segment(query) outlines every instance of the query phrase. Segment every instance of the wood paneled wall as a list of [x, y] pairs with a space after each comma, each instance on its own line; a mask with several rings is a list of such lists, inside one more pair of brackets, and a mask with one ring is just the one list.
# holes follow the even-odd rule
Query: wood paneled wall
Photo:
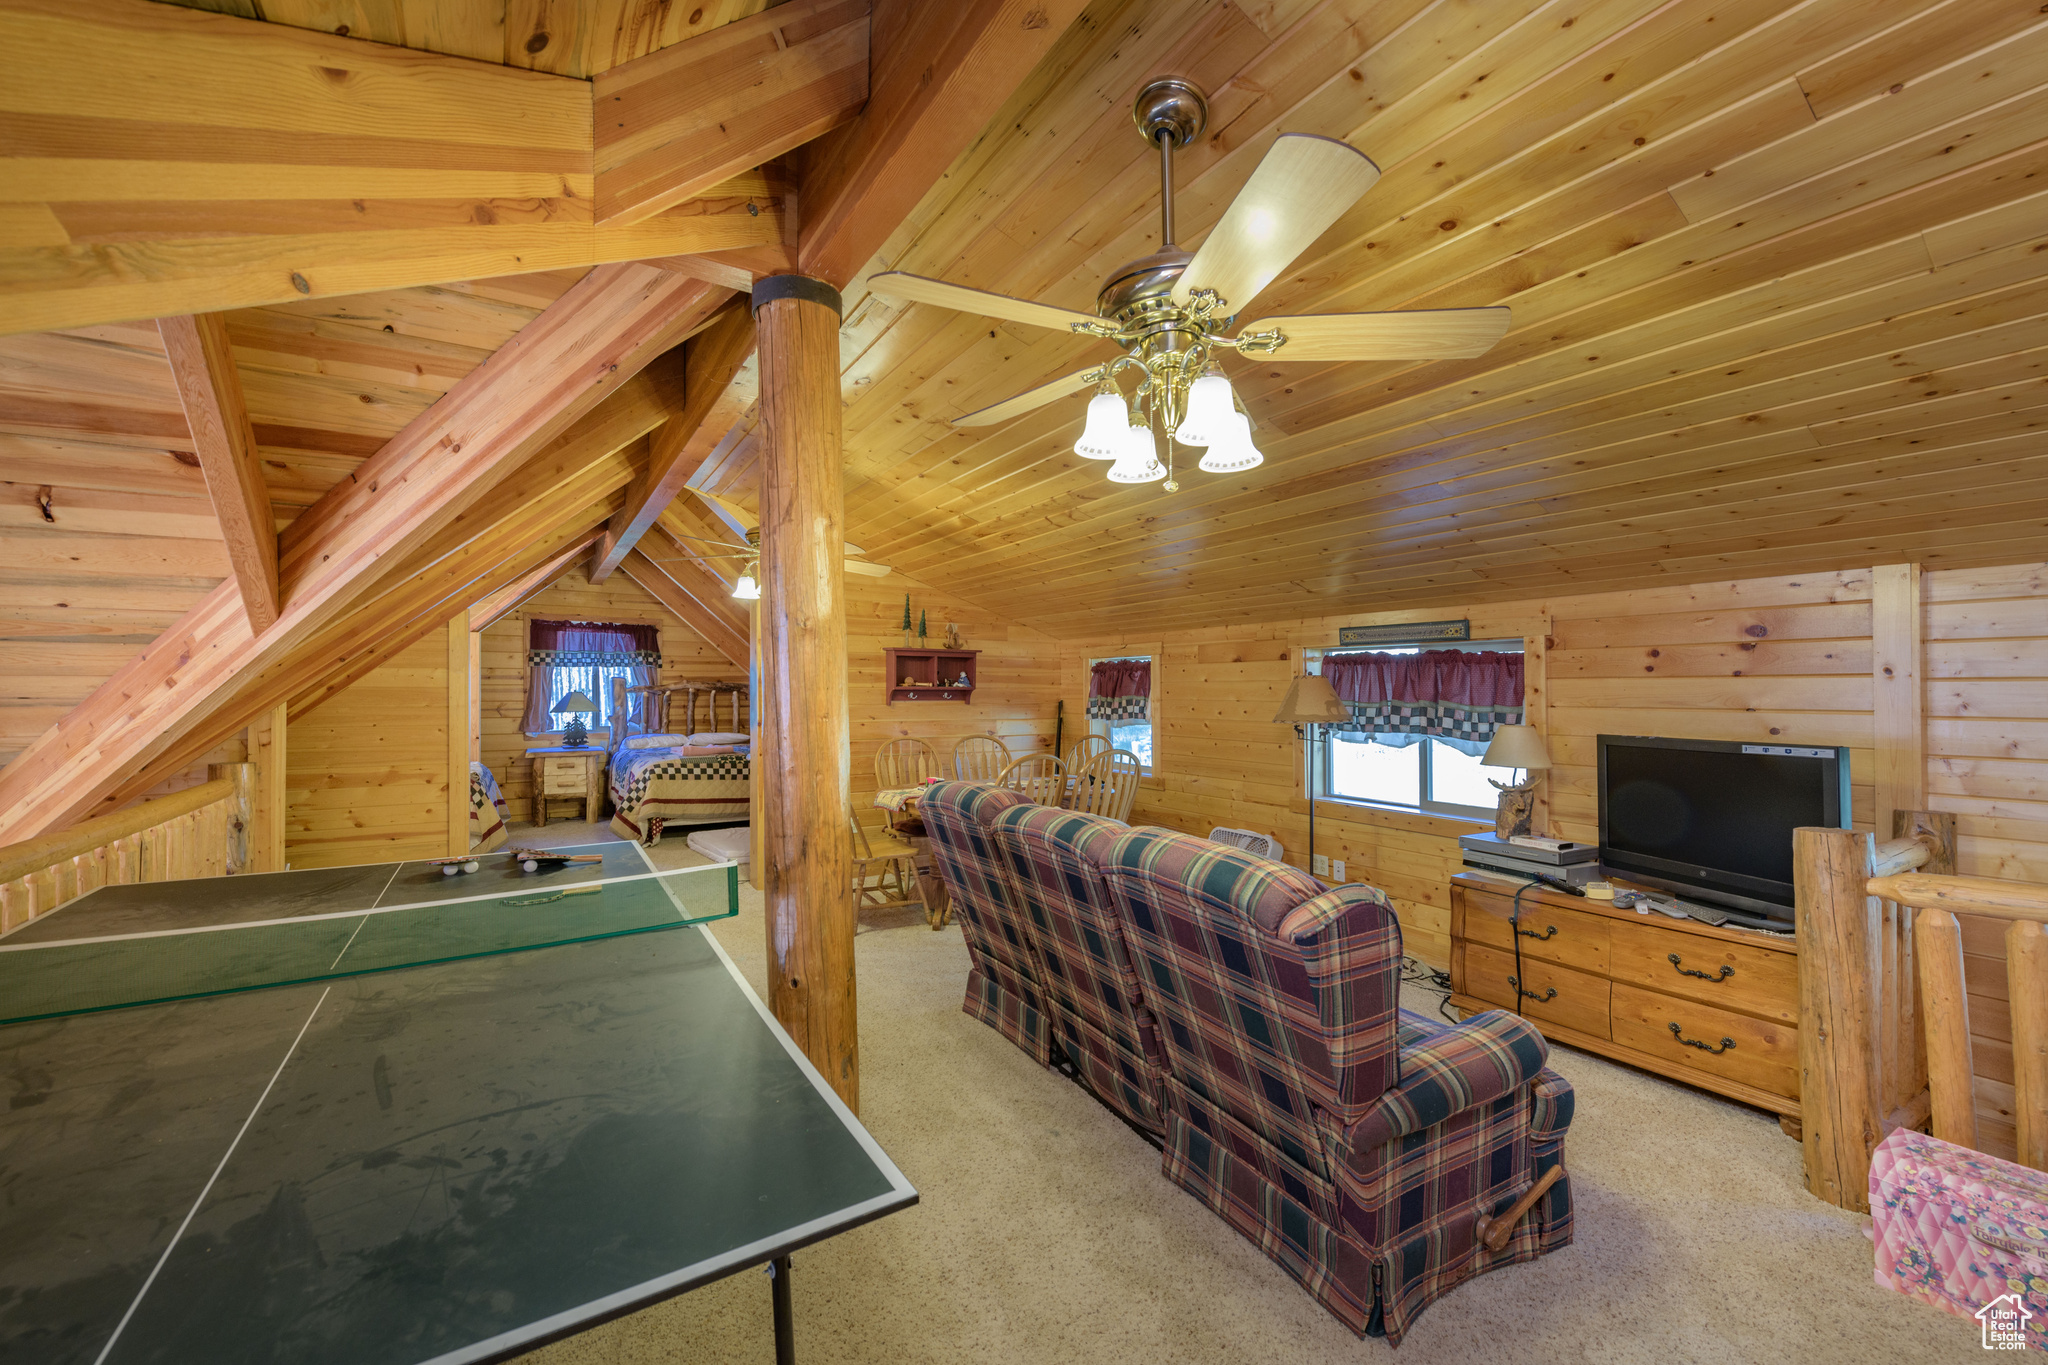
[[[453, 710], [459, 725], [462, 712], [451, 706], [447, 627], [442, 627], [304, 715], [292, 717], [287, 729], [286, 856], [293, 869], [441, 856], [449, 854], [450, 768], [449, 721]], [[467, 769], [456, 774], [455, 799], [467, 801]]]
[[[952, 749], [959, 740], [975, 733], [998, 737], [1016, 757], [1052, 746], [1060, 683], [1060, 646], [1048, 636], [912, 579], [894, 574], [886, 578], [847, 577], [848, 665], [852, 799], [863, 825], [881, 824], [881, 814], [873, 808], [875, 752], [888, 740], [910, 736], [931, 743], [950, 772]], [[971, 702], [885, 701], [885, 649], [904, 646], [901, 622], [907, 592], [914, 620], [922, 612], [928, 625], [927, 646], [942, 647], [946, 622], [957, 624], [966, 649], [978, 650], [977, 686]], [[1068, 742], [1072, 740], [1077, 709], [1069, 704]]]
[[[615, 573], [599, 585], [590, 584], [583, 565], [566, 570], [556, 582], [481, 632], [479, 671], [480, 753], [498, 780], [514, 820], [531, 820], [531, 772], [525, 749], [559, 742], [559, 734], [531, 739], [520, 730], [527, 699], [527, 620], [532, 617], [658, 625], [665, 683], [686, 679], [744, 680], [746, 670], [733, 664], [624, 573]], [[606, 732], [593, 731], [592, 743], [603, 745]], [[726, 728], [725, 709], [721, 704], [719, 728]]]
[[[1918, 755], [1916, 725], [1878, 724], [1875, 695], [1887, 681], [1874, 662], [1873, 621], [1918, 611], [1927, 807], [1958, 814], [1958, 872], [2048, 882], [2048, 564], [1928, 573], [1911, 597], [1911, 574], [1864, 570], [1654, 588], [1513, 603], [1350, 615], [1061, 643], [1061, 692], [1073, 714], [1085, 703], [1087, 658], [1122, 652], [1154, 654], [1156, 771], [1143, 788], [1132, 819], [1205, 835], [1217, 824], [1253, 828], [1281, 838], [1289, 862], [1306, 865], [1307, 814], [1301, 741], [1270, 719], [1306, 648], [1334, 646], [1340, 625], [1470, 617], [1474, 639], [1523, 638], [1529, 654], [1529, 722], [1545, 730], [1554, 766], [1540, 788], [1539, 823], [1558, 838], [1597, 840], [1596, 734], [1632, 733], [1850, 748], [1853, 824], [1874, 829], [1879, 771], [1897, 755]], [[1455, 838], [1487, 824], [1327, 800], [1317, 804], [1317, 852], [1346, 861], [1348, 879], [1378, 885], [1394, 902], [1409, 953], [1441, 967], [1448, 959], [1447, 878], [1460, 864]], [[1981, 1133], [1988, 1150], [2009, 1155], [2013, 1148], [2011, 1044], [2000, 924], [1964, 922]], [[1910, 781], [1892, 799], [1910, 805]]]

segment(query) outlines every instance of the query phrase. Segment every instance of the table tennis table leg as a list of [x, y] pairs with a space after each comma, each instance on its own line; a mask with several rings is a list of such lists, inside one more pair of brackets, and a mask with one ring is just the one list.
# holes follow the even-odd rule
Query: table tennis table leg
[[773, 1258], [770, 1271], [776, 1358], [777, 1365], [794, 1365], [793, 1314], [789, 1281], [790, 1273], [790, 1259], [787, 1255]]

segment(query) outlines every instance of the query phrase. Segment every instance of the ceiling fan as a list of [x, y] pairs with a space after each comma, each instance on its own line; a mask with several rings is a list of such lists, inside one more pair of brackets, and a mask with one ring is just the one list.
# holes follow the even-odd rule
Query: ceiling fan
[[[731, 593], [732, 598], [745, 601], [758, 600], [760, 596], [758, 568], [760, 533], [758, 526], [746, 526], [749, 515], [743, 506], [693, 488], [692, 493], [702, 499], [746, 540], [744, 544], [685, 534], [663, 524], [663, 532], [673, 538], [718, 547], [726, 553], [689, 552], [699, 559], [740, 559], [746, 561]], [[865, 560], [865, 550], [850, 542], [844, 542], [845, 571], [861, 576], [884, 577], [893, 572], [890, 566]]]
[[[875, 274], [868, 283], [877, 294], [1111, 340], [1127, 353], [952, 420], [955, 426], [990, 426], [1094, 385], [1085, 428], [1074, 448], [1078, 456], [1114, 461], [1107, 477], [1122, 484], [1164, 480], [1169, 493], [1179, 487], [1171, 473], [1173, 443], [1208, 448], [1198, 466], [1206, 472], [1235, 472], [1255, 467], [1265, 458], [1250, 441], [1250, 422], [1214, 357], [1222, 351], [1307, 362], [1461, 358], [1481, 355], [1499, 340], [1510, 323], [1506, 306], [1267, 317], [1231, 335], [1237, 314], [1373, 186], [1380, 172], [1370, 159], [1342, 141], [1308, 134], [1281, 134], [1196, 253], [1174, 245], [1173, 152], [1199, 136], [1206, 124], [1206, 102], [1194, 85], [1164, 77], [1141, 89], [1133, 112], [1138, 128], [1160, 151], [1162, 248], [1120, 267], [1098, 293], [1095, 316], [901, 272]], [[1142, 376], [1127, 405], [1117, 379], [1127, 368]], [[1166, 435], [1166, 463], [1161, 464], [1153, 423]]]

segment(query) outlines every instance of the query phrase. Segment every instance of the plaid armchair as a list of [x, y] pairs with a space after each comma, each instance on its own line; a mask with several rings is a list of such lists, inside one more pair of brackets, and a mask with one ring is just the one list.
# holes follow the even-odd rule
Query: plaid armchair
[[1100, 870], [1113, 843], [1128, 827], [1118, 820], [1037, 805], [1024, 805], [1002, 811], [989, 830], [1018, 908], [1038, 948], [1053, 1037], [1096, 1095], [1132, 1123], [1155, 1134], [1163, 1131], [1162, 1093], [1164, 1058], [1151, 1013], [1143, 1006], [1139, 980]]
[[1010, 900], [1009, 888], [989, 837], [989, 825], [1009, 808], [1031, 804], [1019, 793], [988, 784], [953, 781], [933, 785], [921, 796], [919, 810], [930, 837], [933, 861], [950, 894], [971, 960], [963, 1011], [998, 1030], [1042, 1065], [1051, 1065], [1051, 1035], [1042, 986], [1044, 970], [1029, 933]]
[[1144, 828], [1117, 838], [1102, 869], [1137, 964], [1167, 1060], [1165, 1173], [1248, 1237], [1357, 1334], [1384, 1334], [1395, 1344], [1425, 1305], [1473, 1275], [1568, 1245], [1572, 1233], [1569, 1181], [1560, 1177], [1495, 1253], [1478, 1238], [1478, 1218], [1501, 1214], [1559, 1160], [1573, 1100], [1570, 1085], [1545, 1068], [1546, 1044], [1524, 1020], [1493, 1010], [1452, 1027], [1398, 1010], [1399, 924], [1381, 892], [1356, 884], [1327, 891], [1294, 869], [1191, 836]]

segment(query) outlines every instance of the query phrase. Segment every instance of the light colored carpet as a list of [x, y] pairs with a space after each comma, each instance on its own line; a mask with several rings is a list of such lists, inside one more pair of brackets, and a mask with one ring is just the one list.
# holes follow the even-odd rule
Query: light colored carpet
[[[1540, 1261], [1476, 1278], [1426, 1310], [1399, 1349], [1353, 1337], [1251, 1245], [1159, 1174], [1159, 1156], [1071, 1082], [1047, 1071], [959, 1009], [968, 959], [957, 929], [930, 932], [914, 910], [863, 924], [857, 943], [863, 1120], [921, 1193], [920, 1205], [796, 1254], [792, 1279], [799, 1360], [822, 1362], [1356, 1362], [1705, 1362], [1942, 1362], [1982, 1358], [1977, 1326], [1876, 1288], [1863, 1219], [1819, 1203], [1800, 1185], [1800, 1150], [1769, 1116], [1565, 1048], [1551, 1063], [1577, 1087], [1579, 1108], [1565, 1149], [1577, 1204], [1577, 1243]], [[751, 1270], [528, 1355], [530, 1365], [633, 1365], [643, 1362], [772, 1362], [768, 1283]], [[764, 989], [764, 935], [758, 894], [743, 889], [743, 913], [713, 930], [758, 991]], [[562, 844], [608, 837], [587, 824], [515, 830], [515, 842]], [[664, 868], [698, 861], [676, 836], [649, 853]]]

